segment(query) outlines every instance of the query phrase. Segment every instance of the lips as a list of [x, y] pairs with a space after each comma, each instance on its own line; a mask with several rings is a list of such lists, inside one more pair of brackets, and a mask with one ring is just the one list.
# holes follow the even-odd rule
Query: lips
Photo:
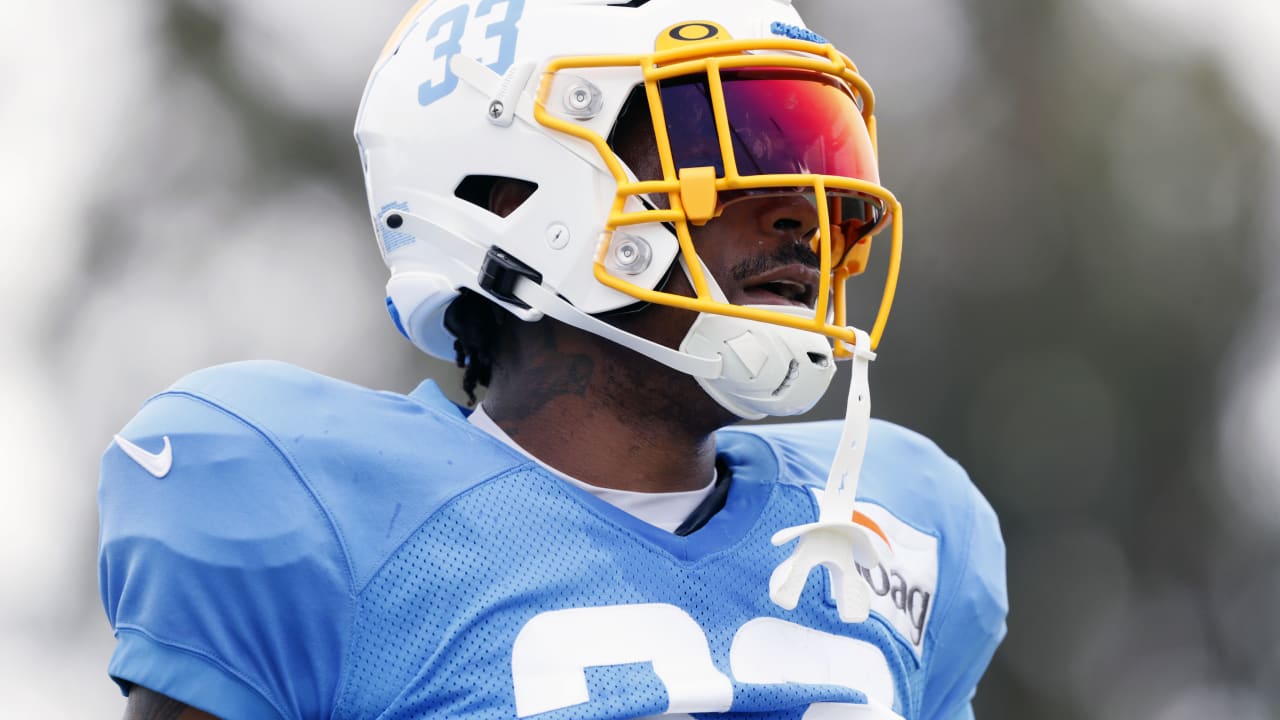
[[795, 263], [777, 267], [747, 279], [742, 283], [745, 304], [760, 305], [786, 305], [812, 308], [816, 301], [819, 278], [818, 270], [806, 265]]

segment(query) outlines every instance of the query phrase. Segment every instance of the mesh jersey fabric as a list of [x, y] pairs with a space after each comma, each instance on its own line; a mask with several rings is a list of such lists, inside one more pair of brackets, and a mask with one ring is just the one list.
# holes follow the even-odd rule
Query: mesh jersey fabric
[[718, 456], [732, 474], [724, 508], [685, 538], [661, 531], [563, 482], [468, 423], [429, 382], [408, 396], [376, 392], [277, 363], [253, 362], [195, 372], [148, 402], [120, 435], [148, 450], [172, 442], [173, 465], [169, 475], [156, 479], [113, 444], [103, 456], [100, 490], [100, 589], [118, 641], [108, 672], [125, 688], [137, 683], [225, 718], [638, 717], [672, 710], [697, 716], [712, 710], [753, 717], [801, 718], [813, 704], [883, 702], [905, 718], [967, 717], [973, 689], [1005, 630], [1004, 551], [994, 514], [958, 466], [921, 436], [878, 421], [872, 428], [859, 496], [902, 549], [882, 567], [863, 571], [879, 599], [866, 623], [840, 623], [824, 580], [813, 576], [796, 611], [782, 611], [767, 598], [768, 575], [789, 551], [768, 542], [774, 531], [815, 518], [814, 487], [821, 487], [840, 430], [837, 422], [760, 426], [719, 433]]

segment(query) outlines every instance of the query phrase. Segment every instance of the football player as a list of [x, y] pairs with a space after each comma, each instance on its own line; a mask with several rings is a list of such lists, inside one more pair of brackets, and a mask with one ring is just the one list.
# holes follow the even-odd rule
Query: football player
[[[355, 127], [378, 244], [390, 271], [386, 302], [397, 327], [416, 347], [465, 366], [464, 390], [488, 389], [475, 409], [451, 404], [429, 380], [407, 395], [371, 391], [279, 363], [245, 362], [196, 372], [150, 400], [109, 446], [102, 463], [100, 583], [118, 643], [108, 671], [129, 696], [127, 717], [318, 718], [602, 718], [724, 716], [792, 718], [968, 718], [976, 685], [1005, 630], [1004, 552], [995, 515], [959, 467], [924, 437], [870, 418], [866, 375], [892, 303], [902, 236], [902, 207], [878, 181], [873, 94], [850, 60], [806, 26], [787, 0], [423, 0], [409, 12], [373, 69]], [[866, 330], [846, 318], [845, 283], [868, 265], [873, 235], [885, 250], [883, 302]], [[840, 357], [853, 375], [845, 420], [724, 429], [741, 419], [804, 414], [825, 393]]]

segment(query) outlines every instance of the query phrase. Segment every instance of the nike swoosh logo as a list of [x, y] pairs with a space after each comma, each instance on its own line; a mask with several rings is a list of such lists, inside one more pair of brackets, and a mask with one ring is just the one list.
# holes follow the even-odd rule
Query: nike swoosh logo
[[163, 478], [168, 474], [172, 466], [172, 450], [169, 436], [163, 436], [164, 448], [158, 453], [150, 453], [118, 434], [114, 436], [114, 440], [121, 450], [156, 478]]

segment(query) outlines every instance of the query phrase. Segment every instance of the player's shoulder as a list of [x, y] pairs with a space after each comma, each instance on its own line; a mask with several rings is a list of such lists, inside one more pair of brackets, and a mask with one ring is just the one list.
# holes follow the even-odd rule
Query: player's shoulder
[[[429, 381], [408, 395], [369, 389], [280, 362], [251, 361], [213, 367], [189, 374], [149, 400], [105, 452], [102, 468], [102, 502], [138, 503], [140, 498], [156, 503], [152, 514], [198, 514], [218, 535], [236, 534], [226, 523], [283, 523], [338, 550], [358, 586], [367, 580], [389, 553], [445, 502], [470, 487], [523, 461], [468, 423], [462, 412]], [[168, 462], [162, 479], [148, 469], [148, 456]], [[167, 486], [187, 488], [184, 494], [166, 493], [155, 481]]]
[[[858, 497], [861, 502], [879, 506], [904, 524], [931, 535], [956, 537], [970, 535], [980, 515], [990, 515], [994, 527], [994, 514], [988, 502], [960, 464], [926, 436], [894, 423], [873, 419], [869, 427], [866, 452], [858, 486]], [[820, 490], [825, 485], [827, 474], [835, 455], [842, 428], [842, 420], [819, 421], [751, 426], [730, 431], [751, 438], [777, 460], [779, 481]], [[994, 537], [984, 538], [985, 542], [1001, 543], [997, 528]]]
[[[149, 401], [146, 408], [167, 397], [184, 396], [238, 417], [263, 431], [274, 430], [304, 434], [322, 433], [341, 418], [358, 416], [360, 423], [378, 415], [388, 414], [411, 403], [410, 398], [399, 394], [374, 390], [282, 362], [254, 359], [201, 369], [184, 376]], [[436, 412], [462, 416], [458, 409], [440, 397], [421, 403]]]
[[[913, 500], [972, 496], [977, 491], [962, 468], [932, 440], [922, 434], [887, 421], [873, 419], [870, 423], [859, 494], [872, 498], [884, 494], [896, 495], [898, 490], [912, 490], [911, 494], [896, 498], [895, 504]], [[722, 435], [751, 437], [755, 443], [734, 443], [744, 446], [743, 451], [751, 453], [750, 445], [755, 444], [757, 454], [764, 448], [777, 460], [781, 481], [822, 488], [835, 453], [842, 429], [842, 420], [819, 421], [745, 426], [726, 431]]]

